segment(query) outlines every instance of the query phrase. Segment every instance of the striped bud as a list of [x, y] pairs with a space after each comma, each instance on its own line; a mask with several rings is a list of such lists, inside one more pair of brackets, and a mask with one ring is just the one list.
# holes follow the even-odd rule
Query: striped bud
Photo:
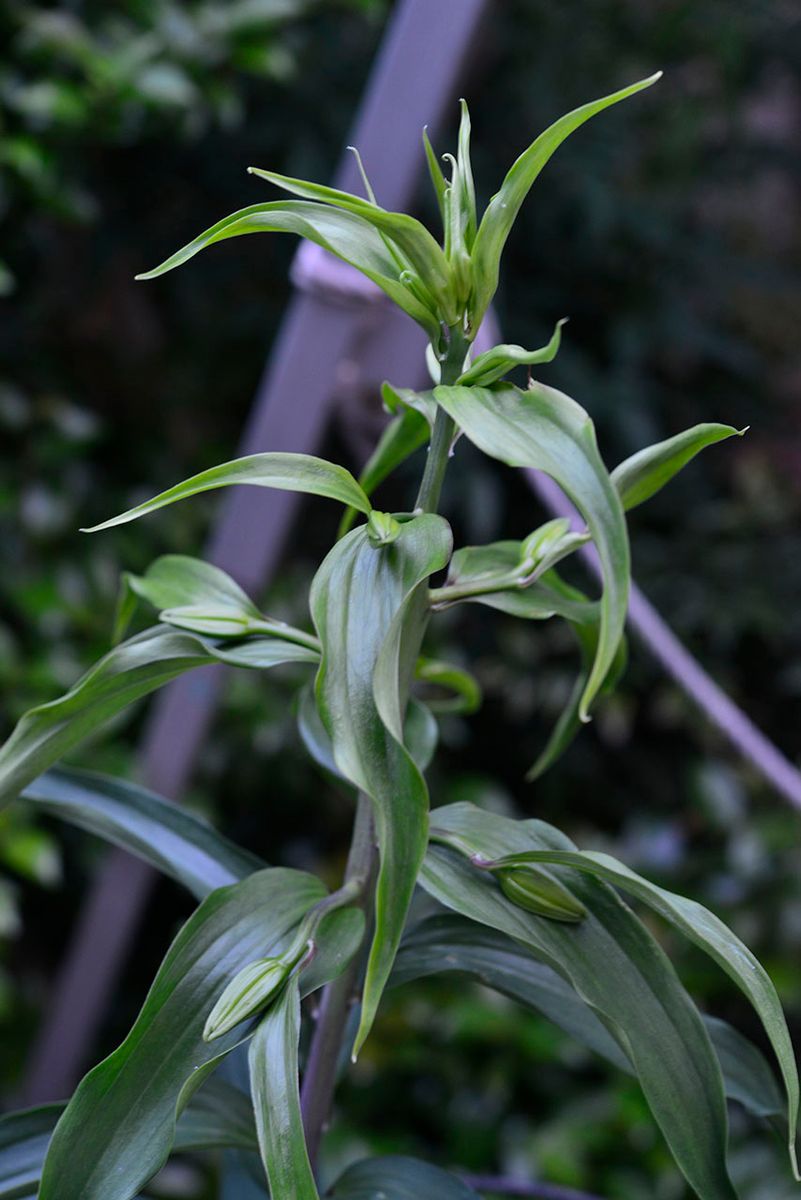
[[210, 1042], [220, 1037], [237, 1025], [267, 1007], [284, 985], [293, 967], [282, 958], [272, 957], [255, 960], [243, 968], [226, 987], [208, 1016], [203, 1033], [203, 1040]]
[[554, 920], [574, 923], [582, 920], [586, 915], [586, 908], [570, 892], [553, 877], [532, 866], [504, 867], [494, 873], [504, 894], [512, 903], [537, 915]]

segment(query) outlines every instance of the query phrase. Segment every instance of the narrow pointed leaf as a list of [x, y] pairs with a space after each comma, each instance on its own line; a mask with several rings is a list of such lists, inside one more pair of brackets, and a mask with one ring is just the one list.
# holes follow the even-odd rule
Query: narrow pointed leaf
[[461, 853], [432, 844], [419, 877], [423, 887], [441, 903], [466, 917], [506, 933], [563, 976], [599, 1017], [631, 1061], [652, 1112], [686, 1178], [702, 1200], [736, 1200], [726, 1169], [727, 1116], [720, 1068], [701, 1018], [665, 955], [646, 928], [603, 881], [563, 870], [558, 878], [588, 911], [579, 923], [567, 924], [542, 918], [509, 904], [488, 871], [477, 870], [463, 854], [475, 853], [492, 860], [529, 850], [575, 848], [561, 833], [539, 821], [514, 821], [481, 811], [468, 803], [437, 809], [431, 834], [457, 840]]
[[216, 888], [236, 882], [266, 866], [258, 857], [232, 843], [204, 821], [175, 804], [133, 783], [88, 772], [55, 768], [42, 775], [26, 788], [21, 797], [22, 802], [32, 805], [36, 810], [66, 821], [129, 851], [184, 885], [200, 900]]
[[252, 455], [213, 467], [187, 479], [130, 510], [83, 531], [92, 533], [126, 523], [173, 503], [210, 490], [241, 484], [307, 493], [327, 497], [369, 514], [371, 508], [368, 498], [350, 473], [343, 467], [309, 455], [277, 452]]
[[320, 1200], [307, 1152], [300, 1106], [298, 1078], [298, 1045], [300, 1030], [300, 1000], [297, 982], [293, 980], [261, 1022], [250, 1044], [249, 1057], [252, 1097], [262, 1161], [269, 1181], [271, 1195], [289, 1200]]
[[[369, 498], [378, 486], [405, 461], [428, 441], [430, 434], [428, 423], [422, 415], [410, 408], [402, 408], [399, 414], [389, 421], [357, 481]], [[350, 507], [343, 516], [338, 535], [343, 536], [353, 526], [357, 511]]]
[[426, 127], [423, 131], [424, 148], [429, 175], [437, 200], [441, 216], [444, 218], [444, 200], [447, 184], [438, 159], [432, 145]]
[[[310, 593], [312, 615], [323, 649], [316, 691], [321, 718], [332, 742], [335, 762], [342, 774], [372, 799], [381, 861], [376, 894], [376, 927], [366, 975], [361, 1022], [355, 1049], [361, 1046], [371, 1026], [398, 944], [426, 842], [428, 797], [423, 776], [403, 742], [402, 715], [405, 711], [408, 682], [397, 668], [397, 637], [408, 647], [408, 626], [394, 624], [399, 612], [412, 613], [418, 637], [421, 629], [416, 606], [426, 609], [425, 580], [447, 562], [451, 542], [448, 524], [434, 515], [419, 516], [402, 524], [399, 537], [390, 546], [372, 547], [364, 527], [353, 531], [334, 546], [317, 573]], [[381, 687], [374, 685], [378, 662], [390, 633], [394, 644], [384, 655]]]
[[436, 417], [437, 405], [432, 391], [418, 392], [412, 389], [404, 388], [395, 388], [386, 381], [382, 387], [382, 397], [385, 407], [392, 413], [401, 414], [405, 411], [411, 410], [423, 416], [431, 429]]
[[250, 167], [250, 173], [308, 201], [321, 202], [355, 215], [392, 241], [431, 292], [438, 297], [446, 294], [448, 286], [448, 266], [441, 247], [422, 224], [408, 214], [388, 211], [370, 201], [341, 190], [286, 176], [263, 169]]
[[478, 326], [497, 288], [500, 260], [504, 246], [520, 209], [532, 185], [555, 151], [571, 133], [596, 114], [648, 87], [660, 78], [661, 72], [650, 77], [576, 109], [560, 118], [540, 135], [515, 162], [507, 174], [498, 193], [492, 198], [481, 220], [472, 253], [475, 277], [475, 293], [473, 303], [473, 322]]
[[649, 906], [712, 957], [746, 995], [758, 1014], [778, 1060], [787, 1095], [790, 1137], [789, 1152], [794, 1172], [798, 1178], [795, 1138], [799, 1108], [799, 1082], [796, 1062], [786, 1022], [775, 987], [763, 967], [751, 952], [721, 920], [698, 902], [661, 888], [638, 875], [611, 856], [597, 852], [554, 849], [527, 851], [520, 861], [558, 863], [601, 878], [630, 893]]
[[188, 670], [216, 662], [253, 668], [265, 668], [289, 662], [316, 662], [318, 655], [309, 648], [273, 637], [252, 639], [239, 645], [218, 644], [213, 640], [161, 626], [144, 632], [115, 647], [97, 663], [61, 698], [33, 708], [23, 716], [0, 751], [0, 807], [10, 802], [25, 787], [100, 726], [135, 701], [144, 697]]
[[128, 575], [129, 585], [136, 595], [160, 611], [177, 607], [206, 605], [218, 609], [228, 608], [244, 617], [261, 618], [261, 612], [238, 584], [225, 572], [211, 563], [186, 555], [166, 554], [153, 561], [142, 576]]
[[583, 514], [599, 555], [603, 578], [598, 646], [595, 660], [580, 703], [579, 714], [583, 721], [612, 664], [624, 629], [627, 608], [630, 568], [628, 540], [623, 510], [598, 452], [593, 424], [585, 410], [564, 394], [538, 383], [524, 392], [508, 384], [485, 388], [439, 387], [433, 392], [438, 403], [447, 411], [467, 437], [484, 452], [512, 466], [540, 469], [556, 481]]
[[479, 1200], [478, 1194], [455, 1176], [419, 1160], [401, 1156], [385, 1156], [361, 1161], [348, 1168], [334, 1185], [329, 1194], [333, 1200]]
[[299, 235], [316, 244], [357, 269], [380, 288], [401, 308], [435, 338], [439, 337], [439, 324], [437, 314], [425, 305], [401, 282], [399, 269], [378, 231], [360, 215], [327, 205], [303, 201], [278, 201], [244, 208], [219, 221], [152, 270], [136, 276], [141, 280], [154, 278], [180, 266], [206, 247], [231, 237], [264, 232], [285, 232]]
[[[448, 971], [463, 974], [541, 1014], [577, 1042], [596, 1053], [618, 1069], [634, 1074], [630, 1059], [593, 1010], [562, 977], [506, 935], [451, 914], [427, 918], [404, 937], [391, 977], [391, 987], [419, 978]], [[757, 1117], [782, 1117], [786, 1109], [780, 1089], [764, 1056], [750, 1041], [725, 1022], [710, 1016], [702, 1017], [721, 1065], [726, 1094]]]
[[500, 344], [479, 355], [456, 383], [461, 386], [487, 386], [501, 379], [517, 366], [525, 365], [529, 366], [551, 362], [557, 355], [561, 341], [561, 328], [566, 322], [566, 318], [557, 322], [553, 335], [546, 345], [534, 351], [527, 351], [523, 347], [512, 344]]
[[738, 430], [731, 426], [714, 423], [704, 423], [695, 426], [671, 438], [643, 449], [622, 462], [611, 474], [611, 478], [620, 496], [624, 509], [629, 510], [649, 499], [663, 487], [704, 448], [733, 436], [743, 436], [746, 430]]
[[463, 234], [465, 247], [469, 254], [472, 249], [477, 230], [476, 199], [470, 152], [471, 122], [467, 103], [463, 98], [460, 102], [461, 111], [458, 141], [458, 162], [461, 194], [459, 198], [463, 213]]
[[[290, 944], [305, 913], [327, 893], [319, 880], [303, 872], [274, 868], [255, 873], [242, 882], [211, 892], [181, 930], [164, 960], [134, 1026], [122, 1045], [83, 1079], [57, 1126], [46, 1160], [39, 1200], [129, 1200], [163, 1164], [174, 1142], [176, 1117], [222, 1056], [239, 1043], [240, 1035], [234, 1030], [211, 1047], [201, 1036], [207, 1015], [230, 978], [255, 957], [282, 952]], [[337, 938], [333, 975], [342, 968], [341, 948]], [[330, 917], [343, 917], [350, 930], [350, 920], [345, 910]], [[317, 967], [325, 957], [325, 946], [321, 944]]]
[[[212, 1076], [203, 1086], [179, 1119], [173, 1149], [178, 1152], [226, 1147], [252, 1151], [258, 1146], [252, 1107], [248, 1097], [236, 1087]], [[57, 1103], [0, 1116], [0, 1200], [19, 1200], [36, 1195], [52, 1134], [67, 1105]]]

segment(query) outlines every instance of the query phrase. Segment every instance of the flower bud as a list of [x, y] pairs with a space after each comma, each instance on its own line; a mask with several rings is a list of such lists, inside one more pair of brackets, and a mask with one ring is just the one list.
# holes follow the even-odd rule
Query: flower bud
[[570, 521], [566, 518], [556, 518], [543, 525], [533, 532], [521, 543], [520, 560], [522, 566], [528, 569], [535, 567], [545, 556], [547, 552], [570, 531]]
[[554, 920], [575, 923], [586, 917], [586, 908], [556, 879], [533, 867], [504, 867], [495, 873], [504, 895], [514, 904], [540, 916]]
[[389, 545], [397, 539], [401, 529], [399, 522], [390, 514], [372, 510], [368, 518], [367, 529], [369, 540], [373, 546]]
[[208, 1042], [215, 1040], [246, 1019], [255, 1015], [272, 1001], [285, 983], [292, 969], [292, 964], [281, 958], [271, 957], [253, 961], [242, 969], [226, 987], [209, 1014], [203, 1032], [203, 1039]]

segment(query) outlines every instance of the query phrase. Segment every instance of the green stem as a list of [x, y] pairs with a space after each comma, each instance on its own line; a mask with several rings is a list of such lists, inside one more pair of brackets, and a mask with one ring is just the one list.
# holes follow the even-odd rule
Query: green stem
[[[314, 1168], [333, 1099], [344, 1035], [351, 1009], [356, 999], [361, 968], [361, 956], [357, 954], [343, 973], [323, 990], [317, 1021], [312, 1039], [301, 1090], [301, 1105], [309, 1160]], [[367, 904], [370, 880], [374, 873], [376, 861], [376, 846], [371, 801], [360, 793], [345, 877], [345, 888], [352, 881], [360, 881], [362, 902]]]
[[[363, 963], [357, 954], [342, 975], [324, 989], [301, 1088], [301, 1103], [307, 1148], [310, 1161], [314, 1167], [332, 1103], [348, 1018], [356, 996]], [[443, 410], [438, 409], [427, 460], [415, 507], [426, 512], [436, 511], [446, 471], [456, 424]], [[371, 803], [368, 797], [360, 795], [345, 879], [366, 881], [363, 902], [367, 903], [372, 890], [368, 885], [375, 871], [377, 856]], [[453, 328], [450, 332], [447, 354], [442, 362], [441, 381], [444, 385], [454, 384], [462, 372], [467, 344], [460, 330]]]
[[[424, 472], [415, 506], [416, 510], [433, 512], [437, 509], [456, 427], [454, 421], [442, 408], [438, 407]], [[441, 385], [446, 386], [453, 385], [462, 373], [468, 343], [458, 328], [452, 328], [450, 334], [447, 354], [441, 364]]]

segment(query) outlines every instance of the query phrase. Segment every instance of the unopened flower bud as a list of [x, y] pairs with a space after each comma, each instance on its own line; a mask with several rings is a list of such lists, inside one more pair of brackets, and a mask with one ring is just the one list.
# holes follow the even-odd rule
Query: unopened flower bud
[[521, 866], [503, 868], [494, 873], [505, 896], [514, 904], [540, 916], [554, 920], [574, 923], [582, 920], [587, 914], [583, 904], [555, 879], [534, 867]]
[[369, 540], [373, 546], [389, 545], [396, 540], [401, 530], [399, 522], [390, 514], [373, 510], [368, 517], [367, 528]]
[[226, 987], [207, 1018], [203, 1033], [203, 1039], [208, 1042], [217, 1039], [237, 1025], [267, 1007], [284, 985], [292, 969], [292, 963], [282, 958], [273, 957], [255, 960], [243, 968]]
[[535, 567], [545, 556], [550, 549], [570, 531], [570, 521], [566, 518], [557, 518], [548, 522], [530, 534], [521, 544], [520, 559], [521, 565], [528, 569]]

